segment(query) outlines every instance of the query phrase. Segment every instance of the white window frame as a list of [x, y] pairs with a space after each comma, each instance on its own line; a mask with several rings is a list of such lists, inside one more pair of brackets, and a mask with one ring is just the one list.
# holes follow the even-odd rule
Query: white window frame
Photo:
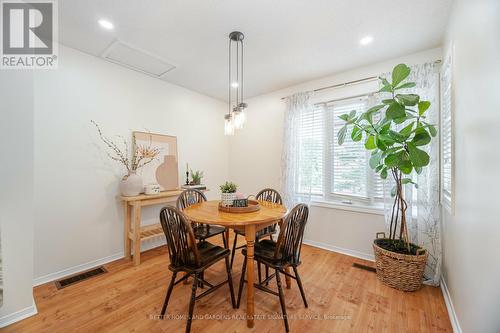
[[[332, 156], [330, 153], [331, 149], [330, 145], [334, 143], [337, 138], [334, 134], [333, 127], [333, 121], [341, 121], [343, 120], [333, 118], [333, 113], [328, 110], [326, 115], [325, 124], [325, 131], [326, 137], [325, 142], [327, 145], [324, 150], [325, 157], [323, 181], [324, 187], [324, 202], [330, 202], [336, 205], [350, 205], [353, 207], [372, 207], [383, 208], [383, 198], [377, 198], [366, 196], [340, 193], [332, 191], [333, 183]], [[373, 178], [368, 175], [374, 171], [369, 167], [368, 160], [371, 155], [369, 151], [365, 151], [367, 162], [365, 166], [367, 174], [366, 183], [368, 193], [373, 191]], [[343, 98], [342, 103], [347, 103], [350, 101], [367, 101], [371, 94], [365, 94], [367, 95]], [[327, 103], [326, 108], [333, 107], [334, 102], [332, 103]], [[363, 145], [362, 140], [358, 144]]]
[[[440, 198], [441, 204], [449, 214], [454, 214], [455, 173], [455, 154], [454, 150], [455, 144], [455, 126], [454, 111], [455, 107], [454, 102], [454, 88], [452, 74], [453, 76], [453, 53], [454, 47], [451, 45], [449, 53], [445, 58], [441, 68], [440, 77], [440, 126], [441, 124], [440, 133]], [[450, 153], [450, 161], [449, 165], [450, 171], [446, 170], [445, 159], [445, 151], [447, 147], [445, 147], [445, 130], [444, 126], [446, 125], [445, 119], [446, 105], [445, 103], [449, 103], [448, 107], [449, 109], [449, 127], [450, 137], [448, 149]], [[450, 181], [449, 188], [447, 188], [444, 180], [446, 172], [449, 172]], [[448, 85], [449, 91], [449, 100], [446, 100], [443, 95], [444, 89], [446, 89], [445, 85]]]
[[[332, 162], [330, 154], [330, 145], [334, 142], [331, 140], [338, 140], [334, 137], [333, 124], [333, 112], [327, 108], [332, 107], [331, 103], [316, 103], [317, 105], [324, 104], [325, 110], [324, 128], [323, 169], [323, 195], [303, 193], [299, 192], [299, 188], [297, 188], [297, 196], [304, 195], [310, 197], [313, 205], [323, 207], [348, 210], [357, 211], [375, 214], [383, 214], [383, 198], [377, 198], [345, 194], [332, 192]], [[370, 96], [370, 93], [341, 99], [347, 102], [350, 100], [354, 101], [361, 100], [365, 100]], [[369, 185], [373, 183], [373, 179], [367, 176], [368, 195], [372, 190]], [[367, 174], [373, 172], [366, 162]], [[366, 151], [368, 159], [371, 153]], [[299, 181], [297, 181], [297, 186], [300, 186]], [[301, 175], [297, 175], [299, 180]]]

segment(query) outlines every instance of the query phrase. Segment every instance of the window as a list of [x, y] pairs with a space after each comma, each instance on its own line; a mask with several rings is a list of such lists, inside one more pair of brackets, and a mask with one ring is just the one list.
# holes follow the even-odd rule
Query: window
[[452, 110], [452, 90], [451, 67], [451, 57], [447, 57], [444, 62], [441, 71], [441, 159], [442, 157], [441, 166], [442, 170], [441, 185], [442, 199], [441, 199], [443, 206], [451, 212], [452, 208], [453, 182], [453, 135], [452, 131], [453, 127]]
[[383, 184], [379, 176], [369, 167], [368, 162], [371, 153], [365, 149], [362, 142], [353, 142], [348, 135], [343, 145], [338, 145], [337, 138], [337, 133], [344, 124], [343, 120], [339, 119], [340, 115], [355, 110], [358, 114], [366, 111], [368, 106], [367, 97], [363, 97], [334, 103], [322, 104], [303, 112], [299, 118], [298, 129], [299, 162], [298, 183], [298, 193], [310, 193], [318, 198], [330, 201], [337, 201], [351, 202], [356, 201], [365, 203], [377, 201], [381, 201], [383, 194]]
[[303, 111], [300, 115], [298, 122], [298, 147], [299, 151], [298, 180], [298, 194], [304, 194], [323, 195], [324, 153], [325, 140], [324, 125], [324, 113], [321, 107], [315, 107]]

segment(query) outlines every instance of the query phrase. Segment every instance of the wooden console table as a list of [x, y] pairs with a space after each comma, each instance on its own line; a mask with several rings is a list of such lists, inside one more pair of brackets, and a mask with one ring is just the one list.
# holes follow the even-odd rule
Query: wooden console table
[[147, 195], [143, 194], [136, 196], [129, 197], [121, 196], [118, 198], [123, 201], [125, 210], [124, 217], [124, 250], [125, 258], [131, 259], [131, 247], [133, 242], [133, 262], [135, 266], [140, 265], [141, 242], [162, 235], [163, 231], [160, 223], [141, 227], [141, 210], [143, 206], [147, 206], [161, 204], [175, 204], [178, 197], [182, 192], [182, 190], [174, 190], [170, 191], [164, 191], [158, 194], [152, 195]]

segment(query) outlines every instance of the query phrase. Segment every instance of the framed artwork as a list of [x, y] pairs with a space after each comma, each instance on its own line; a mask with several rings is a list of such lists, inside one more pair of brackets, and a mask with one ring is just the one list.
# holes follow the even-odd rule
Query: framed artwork
[[144, 146], [149, 147], [147, 146], [155, 147], [160, 149], [160, 153], [156, 159], [138, 170], [137, 174], [143, 178], [144, 185], [153, 184], [159, 184], [162, 191], [169, 190], [176, 190], [179, 186], [178, 160], [177, 149], [177, 140], [176, 136], [172, 136], [145, 132], [134, 131], [133, 133], [134, 151], [137, 147]]

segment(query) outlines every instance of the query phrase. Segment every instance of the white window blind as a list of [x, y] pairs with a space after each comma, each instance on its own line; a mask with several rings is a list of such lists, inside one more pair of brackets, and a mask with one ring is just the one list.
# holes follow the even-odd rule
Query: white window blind
[[452, 98], [451, 59], [449, 56], [444, 62], [441, 71], [441, 136], [442, 178], [442, 202], [445, 207], [450, 210], [452, 206], [453, 182], [452, 174], [453, 170], [453, 147], [452, 140], [453, 136], [452, 129]]
[[311, 109], [302, 111], [299, 118], [298, 131], [298, 143], [299, 155], [298, 168], [299, 172], [298, 177], [298, 193], [307, 194], [323, 195], [324, 157], [325, 136], [324, 129], [324, 119], [325, 115], [321, 107], [312, 107]]
[[383, 198], [383, 184], [381, 178], [367, 165], [371, 154], [364, 147], [363, 141], [354, 143], [348, 135], [343, 145], [338, 145], [337, 134], [345, 122], [337, 117], [354, 110], [359, 114], [367, 110], [367, 98], [358, 98], [338, 103], [316, 106], [306, 110], [302, 110], [298, 120], [297, 139], [298, 159], [297, 194], [311, 194], [326, 200], [348, 200], [365, 202]]

